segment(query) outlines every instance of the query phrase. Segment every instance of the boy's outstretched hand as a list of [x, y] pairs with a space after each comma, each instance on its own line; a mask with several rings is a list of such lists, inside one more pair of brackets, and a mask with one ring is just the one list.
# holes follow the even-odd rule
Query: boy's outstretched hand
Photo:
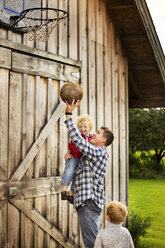
[[[76, 99], [74, 99], [71, 104], [70, 106], [66, 100], [65, 104], [66, 102], [66, 108], [65, 112], [68, 113], [72, 113], [75, 108], [78, 107], [81, 101], [79, 99], [76, 103], [75, 100]], [[66, 115], [67, 117], [67, 114]]]

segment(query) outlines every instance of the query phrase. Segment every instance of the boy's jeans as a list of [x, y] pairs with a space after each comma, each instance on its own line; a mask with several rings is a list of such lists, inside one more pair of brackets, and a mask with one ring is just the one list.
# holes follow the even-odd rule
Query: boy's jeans
[[72, 159], [68, 159], [66, 162], [64, 171], [61, 182], [63, 184], [69, 186], [72, 180], [71, 190], [73, 191], [75, 179], [75, 177], [74, 177], [76, 169], [79, 163], [79, 159], [75, 158], [70, 158]]
[[101, 213], [101, 209], [90, 199], [86, 201], [76, 209], [78, 214], [81, 230], [85, 248], [92, 248], [94, 247], [94, 243], [98, 232], [99, 232], [100, 228], [100, 224], [99, 217]]

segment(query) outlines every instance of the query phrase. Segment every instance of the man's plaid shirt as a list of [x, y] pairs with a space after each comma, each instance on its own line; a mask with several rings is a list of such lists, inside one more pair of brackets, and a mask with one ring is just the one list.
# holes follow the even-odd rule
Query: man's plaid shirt
[[65, 123], [68, 129], [69, 134], [72, 140], [80, 151], [83, 153], [82, 157], [76, 171], [76, 176], [74, 190], [74, 207], [76, 208], [81, 205], [84, 201], [88, 199], [92, 199], [98, 206], [101, 210], [103, 208], [105, 200], [104, 185], [103, 181], [105, 176], [107, 165], [107, 160], [108, 156], [107, 151], [105, 147], [95, 146], [91, 144], [82, 137], [77, 128], [71, 117], [70, 119], [66, 120]]

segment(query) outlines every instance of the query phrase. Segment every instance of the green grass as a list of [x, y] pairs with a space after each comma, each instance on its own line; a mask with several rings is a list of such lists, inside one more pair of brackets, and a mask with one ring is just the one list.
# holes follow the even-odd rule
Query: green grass
[[151, 226], [147, 231], [147, 236], [143, 238], [141, 238], [141, 242], [145, 248], [165, 248], [165, 178], [164, 180], [158, 179], [130, 179], [129, 184], [129, 211], [133, 210], [136, 213], [140, 213], [142, 217], [146, 217], [150, 216], [151, 218]]

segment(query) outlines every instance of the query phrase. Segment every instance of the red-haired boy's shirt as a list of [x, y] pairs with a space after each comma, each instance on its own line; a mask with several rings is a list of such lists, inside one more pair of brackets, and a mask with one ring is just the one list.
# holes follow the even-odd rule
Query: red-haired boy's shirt
[[[82, 156], [83, 155], [78, 149], [72, 141], [70, 141], [69, 145], [68, 143], [68, 148], [71, 155], [75, 158], [80, 159]], [[90, 133], [88, 137], [86, 137], [82, 135], [82, 137], [88, 141], [89, 143], [90, 141], [93, 137]]]

